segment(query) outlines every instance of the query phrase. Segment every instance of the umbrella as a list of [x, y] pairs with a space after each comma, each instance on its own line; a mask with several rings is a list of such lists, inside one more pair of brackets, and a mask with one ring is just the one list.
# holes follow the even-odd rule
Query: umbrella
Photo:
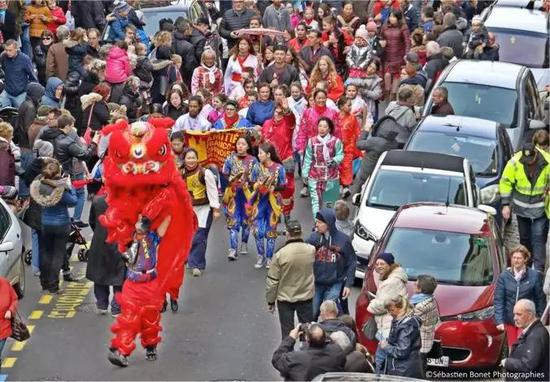
[[261, 53], [262, 44], [262, 40], [263, 36], [280, 37], [285, 35], [285, 33], [275, 29], [261, 28], [248, 28], [246, 29], [241, 29], [234, 32], [238, 37], [247, 36], [260, 36], [260, 55]]

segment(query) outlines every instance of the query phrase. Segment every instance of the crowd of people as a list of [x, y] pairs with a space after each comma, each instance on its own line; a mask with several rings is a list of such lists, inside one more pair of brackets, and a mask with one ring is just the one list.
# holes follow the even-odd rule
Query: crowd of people
[[[101, 188], [101, 160], [108, 148], [100, 136], [104, 126], [122, 119], [134, 122], [157, 118], [166, 122], [176, 162], [192, 198], [199, 228], [194, 237], [187, 265], [196, 278], [205, 271], [208, 235], [213, 221], [225, 217], [229, 234], [227, 257], [232, 262], [247, 252], [250, 232], [255, 237], [257, 260], [254, 268], [268, 268], [266, 299], [271, 312], [278, 308], [283, 342], [273, 357], [273, 363], [286, 379], [307, 380], [326, 370], [366, 371], [374, 363], [375, 372], [418, 377], [425, 376], [427, 354], [432, 351], [433, 333], [440, 319], [433, 294], [437, 283], [429, 274], [417, 278], [417, 293], [409, 298], [406, 291], [407, 275], [390, 253], [382, 254], [375, 265], [381, 282], [368, 310], [374, 317], [379, 347], [373, 360], [359, 343], [354, 322], [347, 314], [347, 302], [354, 279], [356, 258], [350, 239], [352, 228], [346, 199], [361, 188], [383, 150], [400, 147], [417, 122], [426, 97], [448, 62], [462, 58], [499, 60], [498, 36], [487, 32], [479, 15], [489, 1], [454, 1], [379, 0], [366, 2], [336, 1], [220, 1], [199, 1], [202, 12], [194, 21], [184, 17], [161, 19], [154, 37], [144, 33], [145, 20], [138, 1], [0, 1], [0, 64], [4, 77], [0, 101], [3, 121], [0, 125], [0, 194], [32, 230], [32, 267], [45, 291], [60, 295], [59, 274], [68, 282], [79, 280], [71, 272], [65, 247], [71, 230], [90, 226], [94, 230], [86, 276], [93, 281], [98, 313], [107, 314], [111, 295], [121, 290], [127, 268], [116, 247], [105, 242], [107, 233], [98, 220], [107, 207]], [[512, 253], [512, 270], [500, 276], [495, 296], [496, 320], [511, 346], [522, 333], [512, 325], [514, 304], [522, 297], [533, 300], [539, 317], [545, 305], [539, 275], [525, 266], [531, 252], [523, 246]], [[221, 167], [201, 165], [197, 149], [188, 146], [187, 132], [216, 132], [232, 129], [243, 131]], [[300, 197], [309, 198], [316, 231], [303, 242], [301, 224], [292, 217], [295, 190], [301, 179]], [[447, 88], [434, 88], [432, 114], [446, 115], [455, 113], [447, 100]], [[384, 116], [403, 130], [403, 135], [385, 134], [382, 125], [374, 142], [371, 131]], [[279, 222], [285, 222], [289, 243], [274, 254]], [[291, 352], [301, 333], [306, 333], [309, 346], [302, 352]], [[88, 224], [83, 214], [86, 194], [93, 198]], [[293, 329], [295, 311], [301, 324], [319, 319], [320, 323]], [[177, 292], [163, 306], [178, 311]], [[114, 297], [110, 303], [113, 316], [121, 312]], [[4, 319], [12, 318], [16, 303], [10, 303]], [[531, 285], [514, 296], [515, 283]]]

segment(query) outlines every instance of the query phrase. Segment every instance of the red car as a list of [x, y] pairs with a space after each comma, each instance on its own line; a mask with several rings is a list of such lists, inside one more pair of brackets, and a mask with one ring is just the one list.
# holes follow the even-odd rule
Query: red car
[[506, 267], [505, 249], [495, 221], [489, 214], [478, 209], [460, 206], [431, 203], [408, 204], [400, 208], [373, 249], [361, 291], [356, 304], [356, 318], [360, 342], [374, 354], [377, 344], [363, 336], [361, 328], [371, 315], [367, 310], [371, 295], [377, 293], [378, 275], [374, 270], [374, 265], [380, 252], [391, 252], [408, 275], [408, 294], [413, 295], [415, 278], [423, 273], [436, 277], [438, 284], [435, 294], [442, 322], [436, 330], [436, 339], [441, 339], [443, 358], [429, 360], [428, 365], [439, 367], [462, 368], [483, 368], [497, 366], [506, 347], [504, 334], [496, 329], [493, 300], [497, 277]]

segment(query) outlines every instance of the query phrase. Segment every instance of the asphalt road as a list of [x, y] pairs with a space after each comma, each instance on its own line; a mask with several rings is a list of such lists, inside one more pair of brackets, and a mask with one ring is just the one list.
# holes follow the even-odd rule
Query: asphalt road
[[[23, 345], [8, 342], [2, 355], [4, 359], [0, 381], [6, 380], [280, 380], [278, 373], [271, 365], [271, 357], [280, 340], [278, 318], [266, 311], [264, 291], [266, 269], [254, 270], [255, 255], [254, 242], [249, 243], [250, 255], [241, 257], [238, 261], [229, 263], [226, 258], [228, 235], [222, 220], [214, 224], [210, 236], [207, 258], [207, 269], [203, 276], [195, 279], [187, 272], [180, 299], [180, 311], [176, 314], [168, 312], [162, 316], [163, 340], [159, 347], [159, 356], [157, 362], [147, 362], [140, 344], [131, 356], [129, 368], [121, 369], [111, 365], [106, 358], [110, 334], [109, 328], [114, 319], [110, 315], [100, 316], [96, 314], [92, 282], [68, 283], [65, 295], [48, 300], [39, 289], [38, 280], [27, 266], [27, 295], [20, 302], [20, 312], [33, 327], [32, 337]], [[305, 232], [313, 225], [309, 200], [297, 198], [294, 216], [302, 222]], [[84, 274], [86, 263], [79, 262], [73, 254], [73, 266], [80, 274]], [[357, 287], [351, 299], [352, 307], [358, 291]], [[92, 231], [85, 229], [88, 238]], [[277, 245], [284, 244], [281, 238]]]

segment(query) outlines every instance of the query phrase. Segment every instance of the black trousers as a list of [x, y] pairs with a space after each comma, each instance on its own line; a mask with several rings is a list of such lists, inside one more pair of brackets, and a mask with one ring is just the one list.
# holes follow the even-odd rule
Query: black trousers
[[64, 259], [66, 252], [66, 244], [68, 240], [70, 229], [70, 224], [59, 226], [42, 226], [39, 242], [40, 248], [40, 257], [39, 261], [40, 273], [40, 281], [43, 289], [55, 289], [59, 288], [59, 275]]
[[312, 299], [309, 300], [296, 302], [292, 303], [283, 301], [277, 301], [277, 308], [279, 312], [279, 322], [280, 320], [282, 338], [285, 338], [289, 334], [291, 330], [295, 328], [294, 318], [295, 312], [298, 317], [298, 321], [301, 323], [308, 323], [313, 321], [313, 308]]

